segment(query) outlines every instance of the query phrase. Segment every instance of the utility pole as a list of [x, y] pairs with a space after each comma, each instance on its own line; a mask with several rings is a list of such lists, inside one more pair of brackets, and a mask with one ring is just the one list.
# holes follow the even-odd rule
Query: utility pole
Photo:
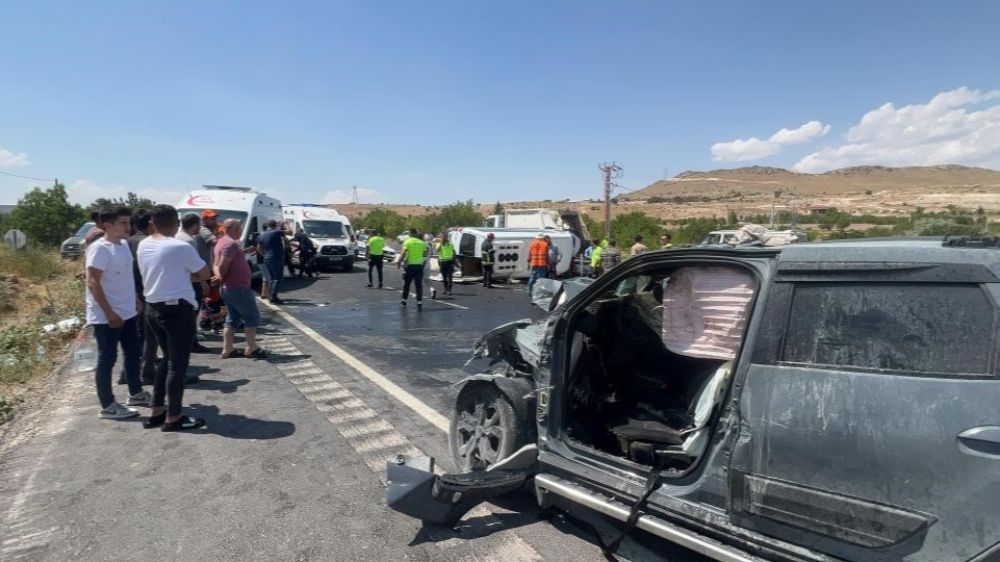
[[612, 185], [612, 180], [621, 177], [622, 169], [615, 161], [600, 165], [599, 168], [603, 173], [604, 193], [604, 218], [605, 224], [604, 231], [605, 239], [610, 240], [611, 234], [611, 221], [610, 204]]
[[775, 225], [776, 215], [776, 203], [782, 192], [779, 190], [773, 191], [773, 197], [771, 207], [770, 219], [770, 223], [769, 228], [774, 229]]

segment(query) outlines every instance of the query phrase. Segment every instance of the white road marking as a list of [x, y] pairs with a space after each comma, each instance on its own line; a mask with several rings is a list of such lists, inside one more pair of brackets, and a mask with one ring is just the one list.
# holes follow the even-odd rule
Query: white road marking
[[388, 379], [290, 314], [264, 301], [263, 305], [276, 313], [286, 321], [353, 368], [360, 374], [411, 409], [432, 425], [445, 433], [449, 431], [450, 423], [448, 419], [421, 401], [413, 395]]
[[[297, 388], [307, 397], [320, 412], [329, 413], [327, 419], [347, 441], [384, 485], [386, 463], [395, 459], [398, 455], [423, 456], [422, 452], [390, 423], [328, 375], [313, 375], [313, 379], [322, 379], [323, 388], [333, 389], [344, 396], [343, 401], [334, 400], [316, 401], [306, 390], [311, 385], [295, 384]], [[511, 530], [507, 530], [504, 534], [496, 534], [487, 547], [487, 552], [478, 551], [459, 559], [463, 561], [532, 562], [542, 559], [534, 548]], [[339, 357], [330, 347], [343, 351], [287, 313], [277, 310], [280, 315], [305, 333]], [[486, 525], [503, 527], [503, 523], [484, 505], [480, 505], [469, 511], [466, 517], [490, 520]], [[430, 530], [438, 549], [446, 549], [463, 541], [444, 531]], [[432, 411], [440, 424], [427, 420], [447, 433], [448, 423], [443, 417]], [[403, 391], [408, 400], [402, 402], [412, 408], [411, 401], [429, 410], [428, 406]], [[294, 384], [294, 369], [282, 369], [283, 374]], [[359, 361], [348, 355], [351, 360], [371, 372], [377, 374]], [[434, 471], [440, 475], [444, 471], [437, 465]], [[287, 338], [275, 338], [290, 344]], [[415, 409], [419, 414], [427, 419], [424, 413]], [[305, 359], [302, 363], [313, 364]]]
[[[449, 302], [438, 299], [427, 299], [431, 302], [437, 303], [465, 310], [469, 310], [469, 307], [464, 306]], [[416, 294], [412, 293], [411, 292], [410, 297], [416, 298]]]

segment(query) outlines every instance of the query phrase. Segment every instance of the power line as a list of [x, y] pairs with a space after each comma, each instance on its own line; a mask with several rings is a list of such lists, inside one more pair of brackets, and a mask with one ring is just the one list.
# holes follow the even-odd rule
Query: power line
[[16, 174], [0, 171], [0, 175], [3, 175], [32, 180], [39, 181], [55, 182], [56, 180], [53, 178], [40, 178], [27, 176]]

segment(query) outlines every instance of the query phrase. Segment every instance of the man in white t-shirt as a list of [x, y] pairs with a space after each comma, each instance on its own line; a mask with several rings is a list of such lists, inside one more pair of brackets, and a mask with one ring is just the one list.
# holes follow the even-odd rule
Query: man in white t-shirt
[[[95, 374], [96, 389], [101, 406], [100, 417], [107, 419], [125, 419], [137, 416], [139, 411], [127, 406], [150, 404], [150, 394], [142, 390], [139, 375], [141, 355], [137, 323], [140, 304], [136, 296], [132, 254], [125, 239], [130, 231], [130, 210], [122, 205], [100, 209], [97, 215], [97, 226], [105, 232], [102, 237], [93, 241], [86, 250], [86, 320], [93, 328], [98, 350], [98, 358]], [[112, 371], [117, 359], [117, 349], [121, 345], [125, 366], [125, 377], [130, 391], [126, 407], [115, 401], [112, 385]]]
[[146, 314], [151, 328], [164, 355], [164, 360], [157, 367], [154, 379], [150, 418], [143, 425], [148, 428], [161, 427], [161, 431], [180, 431], [197, 429], [205, 425], [204, 419], [181, 415], [186, 372], [195, 335], [196, 300], [192, 283], [206, 281], [211, 277], [208, 267], [191, 245], [175, 238], [179, 226], [178, 213], [171, 205], [157, 205], [151, 210], [152, 220], [156, 232], [139, 243], [137, 254], [146, 303]]

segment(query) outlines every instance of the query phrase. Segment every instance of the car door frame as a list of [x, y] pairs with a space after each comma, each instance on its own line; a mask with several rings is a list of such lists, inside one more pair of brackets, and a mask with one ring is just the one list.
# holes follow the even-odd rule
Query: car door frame
[[[743, 373], [749, 364], [754, 335], [759, 327], [762, 309], [780, 249], [768, 248], [734, 249], [692, 248], [651, 252], [630, 259], [595, 281], [552, 318], [542, 349], [552, 349], [548, 358], [543, 355], [538, 384], [540, 408], [538, 417], [539, 471], [578, 482], [593, 491], [611, 496], [631, 507], [640, 496], [651, 468], [609, 455], [586, 451], [568, 441], [565, 432], [565, 378], [569, 360], [571, 323], [584, 307], [623, 279], [644, 269], [688, 265], [733, 265], [751, 268], [758, 282], [758, 287], [744, 333], [744, 339], [726, 395], [712, 420], [713, 427], [710, 440], [697, 464], [680, 477], [664, 477], [662, 487], [650, 497], [647, 510], [668, 521], [728, 540], [739, 529], [727, 524], [725, 495], [729, 489], [725, 474], [729, 467], [728, 452], [739, 430], [739, 414], [737, 408]], [[716, 498], [714, 505], [709, 505], [708, 497]]]

